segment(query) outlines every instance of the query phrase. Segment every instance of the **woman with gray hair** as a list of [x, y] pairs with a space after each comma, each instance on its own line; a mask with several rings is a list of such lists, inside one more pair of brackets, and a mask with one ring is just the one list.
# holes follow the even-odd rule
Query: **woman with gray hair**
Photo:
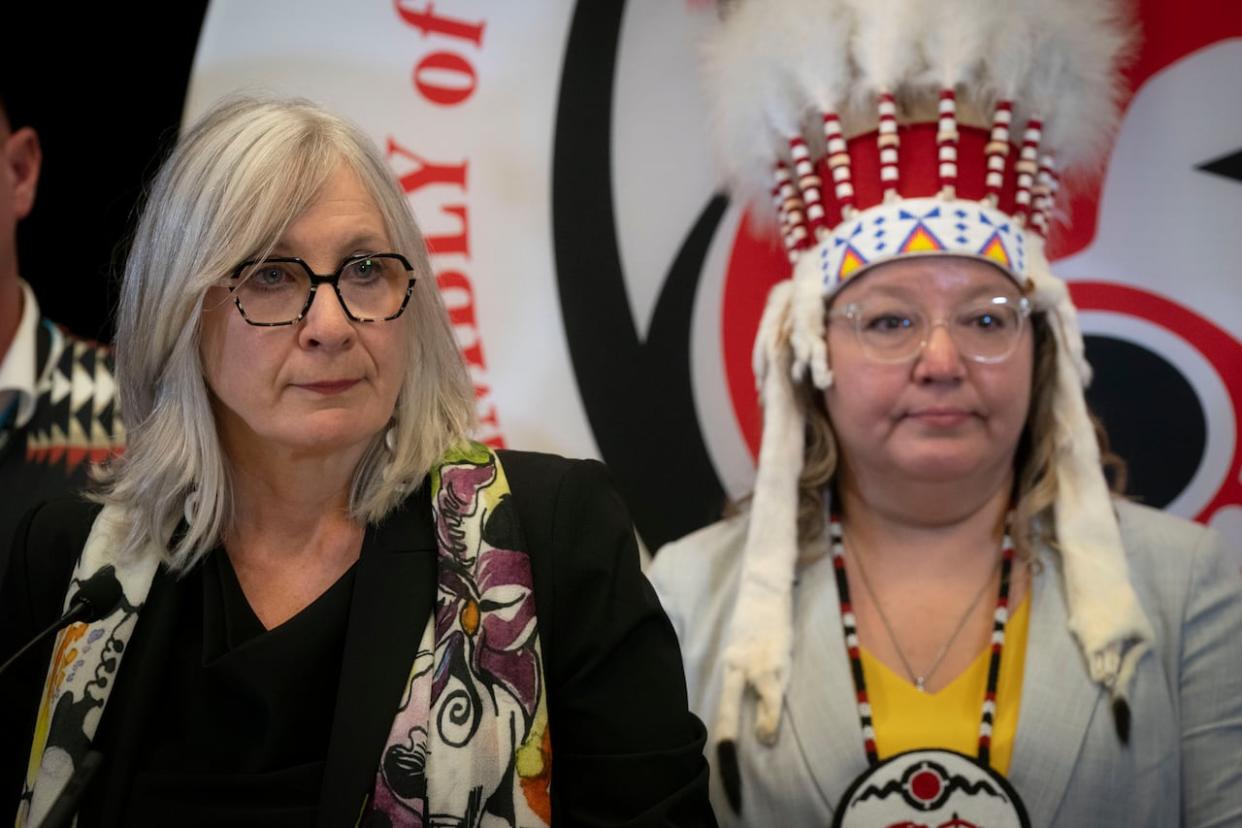
[[102, 578], [119, 582], [119, 602], [96, 620], [73, 624], [2, 677], [2, 801], [16, 809], [18, 825], [37, 825], [98, 766], [81, 802], [82, 824], [513, 825], [714, 824], [707, 803], [702, 725], [689, 713], [674, 633], [642, 575], [628, 516], [599, 464], [487, 448], [471, 441], [473, 393], [431, 273], [423, 239], [383, 159], [358, 129], [306, 102], [236, 99], [217, 106], [185, 135], [155, 179], [128, 259], [117, 323], [118, 390], [130, 429], [128, 453], [104, 472], [96, 503], [54, 502], [31, 512], [18, 530], [3, 593], [1, 655], [32, 637]]

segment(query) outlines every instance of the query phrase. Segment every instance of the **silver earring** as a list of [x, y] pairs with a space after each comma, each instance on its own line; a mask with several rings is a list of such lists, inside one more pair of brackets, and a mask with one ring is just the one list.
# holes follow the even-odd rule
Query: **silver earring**
[[396, 454], [396, 429], [394, 425], [386, 430], [384, 440], [385, 446], [390, 454]]

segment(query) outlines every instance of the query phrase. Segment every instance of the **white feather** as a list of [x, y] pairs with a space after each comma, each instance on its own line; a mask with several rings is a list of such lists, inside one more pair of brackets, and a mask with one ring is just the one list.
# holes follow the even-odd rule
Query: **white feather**
[[910, 79], [922, 69], [921, 54], [918, 48], [918, 38], [927, 9], [934, 4], [907, 0], [845, 0], [844, 5], [853, 11], [854, 19], [851, 53], [859, 71], [859, 80], [854, 91], [855, 100], [862, 106], [868, 105], [870, 96], [882, 91], [894, 92], [902, 82]]
[[993, 15], [998, 3], [994, 0], [939, 0], [925, 20], [920, 41], [925, 61], [930, 71], [927, 81], [937, 87], [951, 89], [966, 83], [975, 75], [984, 55], [988, 36], [995, 23]]
[[788, 74], [797, 87], [804, 92], [808, 104], [820, 113], [838, 111], [848, 93], [852, 78], [848, 48], [852, 27], [852, 17], [842, 0], [787, 0], [779, 3], [762, 3], [772, 24], [782, 29], [785, 49], [782, 59]]
[[[1060, 171], [1071, 176], [1095, 164], [1112, 139], [1122, 94], [1117, 64], [1133, 43], [1124, 11], [1126, 0], [871, 0], [740, 0], [704, 45], [704, 72], [719, 157], [736, 196], [768, 205], [773, 162], [786, 156], [788, 139], [798, 133], [808, 110], [845, 112], [851, 102], [871, 113], [877, 91], [923, 92], [933, 87], [956, 86], [961, 99], [986, 112], [997, 98], [1016, 102], [1011, 136], [1019, 142], [1024, 120], [1036, 115], [1045, 121], [1043, 149], [1055, 153]], [[818, 137], [809, 130], [813, 147]]]
[[802, 106], [782, 61], [784, 33], [766, 12], [767, 2], [739, 3], [714, 32], [705, 39], [703, 52], [704, 76], [720, 160], [736, 194], [748, 200], [762, 196], [764, 204], [772, 183], [771, 170], [776, 160], [783, 156], [786, 141], [798, 131]]
[[1119, 118], [1124, 87], [1119, 68], [1134, 44], [1134, 30], [1126, 15], [1124, 4], [1118, 0], [1046, 0], [1043, 4], [1046, 36], [1032, 67], [1028, 89], [1031, 108], [1045, 117], [1043, 147], [1055, 154], [1061, 170], [1071, 175], [1086, 171], [1098, 162], [1110, 144]]
[[1019, 95], [1030, 68], [1035, 47], [1035, 32], [1036, 4], [1028, 0], [995, 0], [991, 5], [986, 38], [989, 43], [985, 49], [982, 94], [992, 99], [1013, 100]]

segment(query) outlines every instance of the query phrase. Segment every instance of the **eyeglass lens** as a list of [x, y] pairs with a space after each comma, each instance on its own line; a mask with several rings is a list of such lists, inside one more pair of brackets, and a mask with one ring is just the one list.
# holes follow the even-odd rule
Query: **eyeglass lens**
[[876, 360], [894, 362], [912, 358], [920, 352], [935, 326], [944, 324], [956, 347], [963, 356], [978, 361], [990, 362], [1003, 360], [1012, 352], [1022, 331], [1023, 315], [1018, 303], [1000, 297], [959, 308], [942, 322], [932, 323], [921, 309], [896, 302], [883, 302], [855, 308], [852, 314], [863, 350]]
[[[300, 262], [264, 260], [243, 271], [243, 280], [234, 293], [241, 310], [249, 321], [261, 324], [277, 324], [296, 321], [306, 308], [312, 285], [309, 271]], [[337, 285], [338, 294], [350, 315], [360, 320], [382, 320], [394, 315], [402, 308], [409, 282], [409, 275], [400, 260], [394, 257], [374, 256], [350, 261], [341, 269]]]

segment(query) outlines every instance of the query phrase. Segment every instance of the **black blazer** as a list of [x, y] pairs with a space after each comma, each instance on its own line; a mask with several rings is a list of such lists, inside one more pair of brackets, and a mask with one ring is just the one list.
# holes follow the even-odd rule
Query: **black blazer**
[[[629, 515], [600, 463], [521, 452], [500, 453], [530, 555], [547, 681], [553, 756], [552, 816], [557, 826], [716, 825], [707, 802], [707, 768], [702, 752], [706, 731], [689, 710], [676, 636], [641, 569]], [[435, 540], [429, 499], [423, 486], [380, 525], [367, 528], [356, 573], [335, 715], [331, 729], [318, 821], [321, 826], [353, 825], [374, 782], [377, 766], [418, 642], [418, 635], [392, 636], [392, 629], [422, 630], [433, 605], [435, 589]], [[0, 599], [0, 659], [59, 617], [71, 572], [100, 507], [66, 498], [31, 511], [19, 527]], [[138, 735], [169, 699], [154, 697], [150, 679], [158, 673], [160, 648], [172, 632], [160, 629], [161, 595], [168, 593], [171, 575], [160, 569], [95, 737], [106, 761], [83, 802], [82, 824], [112, 824], [124, 805], [132, 777]], [[25, 771], [37, 704], [51, 652], [50, 642], [0, 679], [0, 819], [12, 820]]]

